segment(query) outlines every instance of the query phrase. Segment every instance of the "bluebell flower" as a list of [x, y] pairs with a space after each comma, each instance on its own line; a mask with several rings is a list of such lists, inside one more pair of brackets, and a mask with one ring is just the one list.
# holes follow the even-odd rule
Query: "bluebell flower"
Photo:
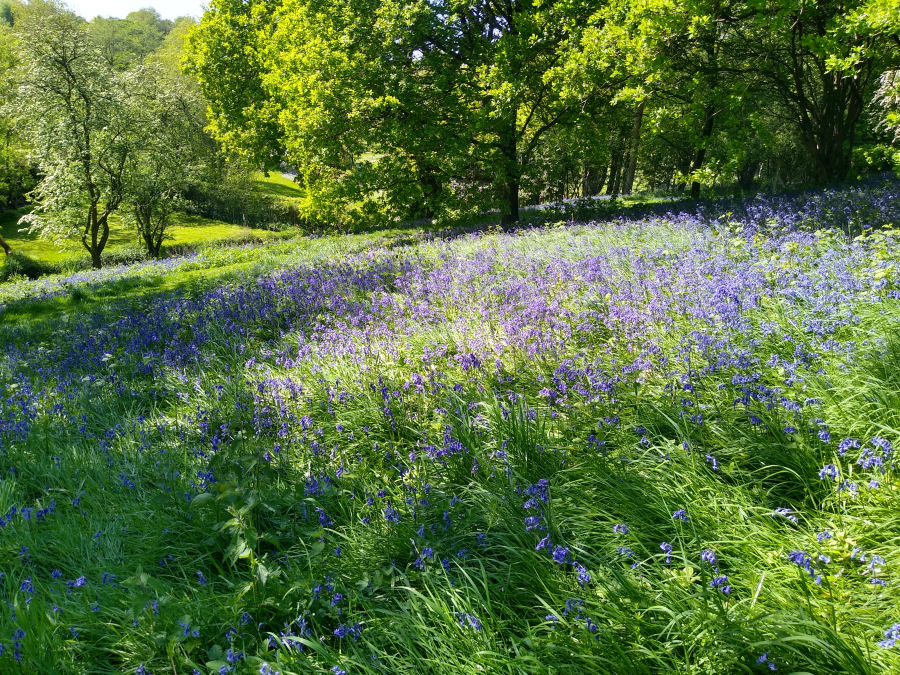
[[848, 450], [852, 448], [860, 448], [859, 440], [852, 438], [846, 438], [839, 442], [838, 451], [841, 456], [845, 455]]
[[730, 594], [731, 587], [728, 584], [728, 579], [727, 575], [717, 575], [711, 580], [709, 585], [714, 588], [718, 589], [724, 594]]
[[792, 509], [784, 507], [779, 507], [770, 515], [773, 517], [782, 517], [798, 525], [799, 521]]
[[577, 573], [577, 580], [580, 586], [583, 587], [590, 582], [591, 578], [589, 572], [581, 564], [577, 562], [572, 562], [573, 567]]
[[673, 548], [671, 544], [667, 542], [663, 542], [660, 544], [660, 548], [666, 555], [665, 561], [668, 565], [671, 561], [671, 555]]
[[480, 620], [477, 616], [464, 612], [453, 612], [460, 626], [464, 628], [468, 627], [477, 630], [482, 630], [483, 626]]
[[757, 658], [756, 663], [762, 665], [767, 665], [770, 671], [774, 671], [777, 669], [774, 661], [769, 657], [768, 653], [763, 653]]
[[879, 641], [877, 644], [882, 647], [890, 649], [894, 647], [900, 640], [900, 623], [896, 623], [884, 631], [884, 640]]
[[542, 526], [542, 516], [529, 516], [524, 519], [524, 521], [526, 532], [534, 529], [544, 529]]
[[558, 545], [553, 548], [552, 554], [553, 561], [559, 564], [562, 564], [566, 562], [568, 558], [569, 552], [568, 548]]
[[838, 468], [833, 464], [828, 464], [823, 467], [819, 472], [819, 477], [821, 480], [830, 479], [836, 479], [838, 475]]

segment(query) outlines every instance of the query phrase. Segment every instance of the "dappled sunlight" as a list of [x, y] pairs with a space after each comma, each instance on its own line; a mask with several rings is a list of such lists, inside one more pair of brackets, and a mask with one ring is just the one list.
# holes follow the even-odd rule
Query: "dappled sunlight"
[[[895, 654], [876, 645], [894, 617], [894, 444], [899, 443], [894, 371], [900, 292], [893, 271], [898, 233], [889, 228], [897, 201], [859, 192], [760, 202], [723, 220], [716, 211], [554, 227], [393, 246], [381, 236], [361, 235], [222, 249], [220, 258], [184, 258], [59, 280], [60, 288], [79, 289], [89, 297], [66, 308], [63, 324], [34, 318], [3, 323], [0, 410], [7, 579], [15, 612], [0, 615], [3, 626], [28, 625], [20, 641], [22, 661], [39, 670], [66, 669], [100, 646], [116, 669], [150, 668], [168, 648], [178, 663], [277, 663], [282, 673], [341, 664], [375, 672], [393, 672], [440, 657], [458, 672], [552, 662], [564, 670], [668, 669], [701, 645], [719, 672], [765, 657], [782, 668], [855, 672], [897, 666]], [[849, 240], [843, 210], [825, 208], [844, 199], [866, 199], [865, 235]], [[8, 305], [18, 311], [54, 298], [50, 280]], [[187, 282], [191, 273], [215, 272], [226, 261], [248, 263], [234, 273]], [[800, 630], [809, 646], [783, 647]], [[897, 189], [892, 182], [872, 188], [885, 197]], [[158, 652], [152, 634], [169, 635]]]

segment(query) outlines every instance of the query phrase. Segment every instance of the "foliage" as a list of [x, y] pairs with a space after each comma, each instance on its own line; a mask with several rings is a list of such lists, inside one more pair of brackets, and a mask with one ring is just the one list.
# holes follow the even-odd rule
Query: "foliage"
[[138, 232], [151, 256], [158, 257], [173, 213], [185, 208], [184, 193], [197, 181], [210, 154], [202, 131], [205, 120], [202, 101], [180, 76], [168, 76], [162, 66], [149, 63], [129, 72], [122, 85], [129, 94], [121, 113], [131, 120], [137, 139], [128, 160], [126, 175], [125, 197]]
[[875, 99], [881, 114], [881, 118], [878, 123], [880, 128], [892, 134], [894, 142], [900, 142], [900, 70], [890, 70], [884, 72], [881, 76]]
[[263, 161], [266, 152], [297, 167], [308, 198], [302, 209], [319, 220], [369, 221], [425, 218], [495, 207], [508, 219], [517, 221], [520, 183], [544, 135], [574, 113], [575, 105], [555, 97], [553, 83], [545, 77], [557, 58], [556, 47], [586, 9], [561, 2], [540, 6], [523, 3], [452, 3], [445, 7], [423, 3], [350, 1], [340, 4], [291, 0], [280, 4], [215, 2], [192, 37], [192, 63], [214, 112], [213, 132], [230, 149]]
[[220, 185], [223, 173], [217, 147], [205, 132], [205, 104], [195, 81], [180, 72], [180, 55], [190, 20], [180, 20], [174, 27], [149, 9], [130, 14], [126, 20], [96, 20], [87, 24], [57, 5], [32, 2], [14, 26], [20, 42], [19, 91], [13, 106], [43, 175], [32, 196], [38, 206], [21, 220], [32, 230], [60, 241], [77, 235], [97, 268], [110, 235], [109, 219], [124, 206], [143, 245], [151, 256], [159, 256], [174, 211], [195, 208], [188, 196], [204, 195], [199, 185]]
[[16, 207], [23, 203], [25, 194], [35, 186], [35, 177], [27, 155], [27, 150], [13, 120], [9, 114], [10, 106], [14, 99], [15, 89], [13, 75], [16, 63], [16, 43], [13, 31], [11, 30], [12, 16], [10, 5], [0, 5], [0, 16], [8, 16], [10, 21], [0, 20], [0, 210]]
[[159, 48], [173, 27], [173, 23], [162, 19], [155, 10], [149, 8], [129, 13], [124, 19], [97, 17], [92, 19], [87, 26], [93, 42], [97, 45], [104, 59], [110, 67], [116, 70], [126, 70], [140, 63]]
[[21, 66], [16, 104], [19, 117], [44, 176], [34, 192], [38, 208], [23, 218], [24, 224], [60, 240], [75, 235], [90, 254], [95, 268], [100, 266], [100, 256], [109, 237], [108, 219], [119, 207], [125, 195], [125, 173], [134, 139], [129, 117], [123, 113], [125, 92], [118, 85], [119, 79], [102, 59], [98, 50], [90, 40], [85, 25], [74, 15], [49, 4], [31, 3], [16, 27], [21, 43]]
[[[849, 176], [855, 145], [870, 142], [862, 126], [880, 74], [900, 64], [900, 34], [894, 4], [885, 0], [852, 4], [798, 1], [766, 3], [654, 0], [650, 2], [419, 2], [415, 0], [351, 0], [324, 4], [314, 0], [285, 0], [279, 3], [215, 1], [189, 40], [189, 63], [210, 102], [214, 134], [230, 152], [262, 167], [284, 160], [296, 168], [307, 197], [300, 207], [308, 217], [340, 224], [457, 217], [496, 208], [505, 222], [517, 221], [520, 192], [531, 205], [552, 196], [591, 196], [606, 186], [606, 194], [631, 193], [636, 182], [646, 188], [689, 186], [695, 199], [702, 186], [738, 185], [743, 189], [841, 181]], [[865, 159], [857, 171], [877, 171], [877, 165]]]

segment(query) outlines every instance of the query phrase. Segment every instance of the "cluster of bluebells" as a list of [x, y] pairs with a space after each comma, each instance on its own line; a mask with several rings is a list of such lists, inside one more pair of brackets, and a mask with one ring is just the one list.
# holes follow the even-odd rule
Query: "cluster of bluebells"
[[819, 554], [816, 558], [802, 550], [793, 550], [787, 554], [788, 560], [806, 572], [813, 580], [816, 585], [821, 585], [823, 578], [822, 570], [831, 562], [830, 558], [824, 554]]
[[882, 587], [887, 584], [886, 580], [880, 577], [882, 571], [882, 567], [886, 562], [884, 556], [876, 554], [869, 554], [858, 547], [854, 547], [851, 552], [849, 559], [863, 565], [858, 571], [859, 576], [868, 576], [871, 585]]
[[900, 641], [900, 623], [895, 623], [884, 631], [884, 639], [878, 642], [878, 645], [884, 648], [890, 649], [895, 647]]
[[728, 581], [728, 576], [719, 572], [718, 559], [714, 551], [710, 549], [705, 549], [701, 554], [701, 561], [710, 567], [713, 575], [711, 580], [709, 586], [717, 590], [725, 595], [729, 595], [731, 591], [731, 587]]
[[[0, 517], [24, 610], [52, 601], [52, 614], [74, 615], [70, 639], [78, 642], [81, 623], [115, 622], [117, 615], [91, 593], [133, 594], [141, 584], [119, 582], [111, 571], [99, 583], [60, 563], [47, 592], [39, 575], [42, 531], [64, 519], [92, 550], [114, 549], [117, 534], [93, 488], [68, 489], [66, 481], [101, 486], [128, 504], [149, 498], [170, 504], [184, 531], [206, 540], [211, 516], [202, 504], [254, 479], [243, 470], [243, 453], [256, 453], [255, 474], [298, 487], [288, 514], [262, 515], [258, 522], [281, 519], [322, 551], [303, 560], [311, 611], [292, 622], [253, 626], [249, 614], [230, 629], [223, 673], [238, 672], [255, 639], [261, 652], [294, 655], [313, 639], [336, 649], [357, 649], [374, 624], [362, 608], [373, 602], [372, 581], [339, 577], [370, 552], [354, 550], [350, 527], [372, 537], [404, 537], [403, 548], [387, 567], [417, 584], [450, 577], [451, 561], [489, 563], [490, 527], [463, 495], [470, 483], [495, 480], [519, 487], [510, 507], [517, 533], [534, 539], [543, 570], [556, 570], [574, 593], [590, 592], [588, 561], [604, 553], [580, 532], [566, 531], [565, 499], [550, 499], [550, 479], [521, 478], [517, 464], [526, 452], [569, 467], [586, 455], [594, 461], [668, 461], [657, 424], [631, 411], [631, 391], [663, 381], [690, 437], [681, 446], [710, 480], [735, 480], [741, 461], [705, 442], [729, 414], [750, 438], [786, 434], [834, 459], [819, 468], [819, 478], [855, 494], [852, 472], [869, 471], [870, 488], [890, 479], [894, 463], [892, 438], [841, 439], [841, 420], [828, 419], [821, 400], [801, 394], [826, 358], [839, 369], [851, 369], [861, 351], [842, 337], [859, 304], [876, 306], [899, 297], [890, 279], [872, 277], [871, 247], [860, 241], [817, 255], [817, 238], [806, 230], [815, 220], [849, 224], [847, 195], [752, 200], [732, 212], [745, 229], [735, 253], [708, 230], [709, 212], [672, 214], [655, 221], [609, 223], [616, 245], [603, 244], [602, 228], [567, 229], [558, 251], [546, 246], [541, 232], [482, 245], [474, 238], [437, 245], [437, 256], [388, 247], [317, 263], [299, 263], [204, 290], [163, 294], [140, 305], [118, 302], [105, 313], [67, 316], [64, 338], [33, 339], [25, 329], [0, 328], [7, 347], [0, 363], [0, 453], [17, 494]], [[615, 523], [616, 553], [637, 570], [635, 548], [671, 565], [675, 548], [701, 519], [701, 511], [688, 504], [671, 513], [669, 542]], [[235, 586], [214, 565], [173, 555], [164, 529], [157, 572], [186, 595], [205, 599]], [[0, 290], [0, 303], [41, 298], [134, 276], [190, 267], [198, 261], [184, 259], [133, 270], [109, 270]], [[73, 448], [91, 448], [103, 470], [82, 481], [75, 451], [57, 453], [44, 491], [20, 488], [31, 480], [23, 464], [49, 433]], [[161, 601], [139, 598], [135, 628], [170, 631], [186, 650], [208, 632], [206, 624], [181, 618]], [[580, 424], [581, 414], [594, 415], [565, 451], [512, 437], [517, 424], [530, 433], [544, 424]], [[95, 399], [129, 419], [133, 410], [167, 410], [173, 401], [181, 412], [175, 421], [160, 413], [108, 425], [78, 406]], [[603, 617], [571, 598], [561, 612], [599, 639]], [[715, 594], [732, 593], [715, 553], [708, 548], [699, 557]], [[830, 560], [794, 549], [787, 558], [819, 584]], [[794, 534], [814, 513], [777, 508], [766, 525]], [[885, 586], [883, 556], [854, 552], [852, 558], [873, 586]], [[672, 227], [674, 255], [630, 235], [650, 227]], [[259, 564], [300, 575], [292, 550], [269, 551]], [[867, 206], [871, 219], [900, 223], [900, 199]], [[22, 659], [34, 632], [16, 628], [7, 658]], [[779, 303], [786, 322], [758, 319], [764, 301]], [[453, 617], [466, 631], [482, 631], [482, 619], [462, 610]], [[895, 646], [898, 628], [887, 631], [883, 646]], [[774, 670], [776, 664], [764, 653], [758, 663]], [[482, 440], [493, 450], [489, 455], [474, 451]], [[260, 675], [278, 675], [265, 661]], [[496, 401], [497, 419], [483, 412]]]
[[480, 619], [475, 615], [465, 612], [454, 612], [454, 615], [460, 627], [465, 628], [469, 628], [479, 631], [483, 629], [483, 626]]
[[[524, 523], [526, 531], [537, 530], [540, 534], [548, 531], [546, 509], [549, 505], [549, 480], [542, 479], [524, 489], [524, 493], [527, 497], [523, 508], [532, 515], [525, 516]], [[553, 562], [559, 565], [570, 566], [576, 574], [576, 580], [582, 588], [591, 581], [591, 575], [586, 568], [572, 556], [568, 547], [552, 543], [549, 534], [545, 534], [536, 545], [536, 550], [544, 550], [548, 551]]]

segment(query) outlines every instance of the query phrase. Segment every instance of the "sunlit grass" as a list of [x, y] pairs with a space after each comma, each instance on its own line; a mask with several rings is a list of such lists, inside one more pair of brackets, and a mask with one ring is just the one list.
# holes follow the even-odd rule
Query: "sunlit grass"
[[270, 171], [267, 175], [263, 173], [258, 174], [254, 181], [255, 188], [259, 193], [274, 197], [291, 201], [303, 198], [303, 190], [295, 181], [288, 177], [277, 171]]
[[900, 444], [900, 286], [895, 229], [851, 241], [832, 229], [814, 233], [675, 217], [420, 241], [421, 232], [296, 238], [251, 246], [206, 248], [196, 256], [0, 287], [0, 516], [1, 672], [304, 673], [770, 673], [879, 673], [900, 670], [900, 651], [884, 637], [900, 619], [898, 476], [890, 445]]
[[[71, 267], [89, 263], [90, 256], [77, 241], [52, 241], [19, 230], [18, 219], [28, 211], [20, 210], [0, 212], [0, 233], [10, 246], [13, 252], [27, 257], [40, 264], [62, 267]], [[164, 241], [164, 249], [173, 247], [246, 240], [264, 240], [287, 235], [259, 228], [248, 228], [194, 215], [180, 213], [174, 215], [168, 238]], [[142, 244], [136, 231], [126, 223], [120, 213], [110, 217], [110, 236], [104, 254], [110, 256], [133, 250], [138, 255], [142, 250]]]

